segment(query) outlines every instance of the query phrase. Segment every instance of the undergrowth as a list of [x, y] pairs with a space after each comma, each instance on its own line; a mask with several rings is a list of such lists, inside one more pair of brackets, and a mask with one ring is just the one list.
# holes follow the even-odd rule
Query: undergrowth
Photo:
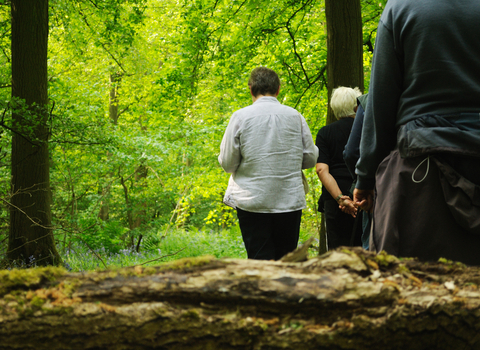
[[166, 233], [162, 231], [146, 233], [138, 252], [133, 249], [123, 249], [116, 253], [108, 251], [104, 247], [93, 250], [79, 242], [76, 243], [66, 250], [62, 257], [67, 268], [72, 271], [83, 271], [96, 270], [115, 267], [125, 267], [138, 265], [153, 266], [161, 263], [188, 257], [211, 255], [217, 258], [247, 258], [240, 232], [236, 227], [229, 230], [216, 231], [192, 230], [172, 230]]
[[[246, 259], [247, 256], [239, 227], [235, 226], [231, 228], [218, 231], [194, 229], [187, 230], [183, 229], [174, 229], [169, 231], [161, 230], [152, 230], [144, 233], [138, 252], [134, 249], [118, 249], [110, 250], [105, 246], [93, 248], [82, 241], [71, 241], [66, 248], [58, 248], [65, 268], [72, 272], [91, 271], [134, 266], [138, 265], [151, 266], [183, 258], [209, 255], [219, 258], [227, 258]], [[299, 245], [307, 240], [311, 235], [307, 232], [301, 231]], [[313, 256], [317, 253], [311, 248], [309, 256]], [[35, 267], [35, 261], [30, 261], [29, 267]], [[23, 268], [27, 266], [11, 266], [11, 268]]]

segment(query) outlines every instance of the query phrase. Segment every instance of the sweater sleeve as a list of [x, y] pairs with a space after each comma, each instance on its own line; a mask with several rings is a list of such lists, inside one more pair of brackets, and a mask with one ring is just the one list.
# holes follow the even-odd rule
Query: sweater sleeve
[[378, 28], [368, 98], [367, 107], [365, 114], [360, 145], [360, 158], [356, 166], [356, 172], [358, 179], [356, 185], [357, 189], [369, 190], [374, 188], [376, 170], [381, 161], [393, 150], [396, 144], [396, 123], [398, 103], [403, 90], [402, 57], [395, 49], [394, 39], [391, 31], [380, 21]]
[[355, 119], [352, 128], [351, 132], [343, 153], [343, 157], [346, 165], [353, 179], [355, 176], [355, 167], [358, 160], [360, 156], [359, 150], [362, 133], [362, 129], [364, 117], [364, 110], [362, 105], [358, 105]]
[[242, 158], [241, 154], [240, 135], [240, 128], [239, 121], [235, 113], [234, 113], [231, 118], [228, 125], [223, 137], [220, 147], [220, 153], [218, 157], [218, 160], [223, 169], [228, 173], [234, 173], [237, 169], [240, 164]]
[[302, 124], [302, 132], [303, 152], [302, 169], [307, 169], [315, 166], [318, 155], [318, 149], [313, 142], [313, 138], [312, 137], [311, 132], [306, 121], [302, 115], [300, 115]]

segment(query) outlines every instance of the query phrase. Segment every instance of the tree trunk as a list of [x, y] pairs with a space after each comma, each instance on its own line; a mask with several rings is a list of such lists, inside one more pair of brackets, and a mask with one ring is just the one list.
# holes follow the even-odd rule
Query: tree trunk
[[12, 83], [13, 129], [11, 162], [12, 184], [9, 243], [7, 258], [11, 260], [22, 260], [28, 264], [33, 262], [39, 265], [59, 264], [60, 258], [56, 249], [51, 226], [51, 195], [49, 175], [48, 124], [47, 59], [48, 33], [48, 0], [11, 0], [12, 28], [11, 42], [12, 52]]
[[110, 76], [110, 87], [109, 110], [109, 117], [111, 121], [114, 125], [118, 125], [118, 120], [119, 114], [118, 110], [119, 100], [119, 89], [122, 78], [122, 73], [112, 73]]
[[186, 259], [155, 267], [137, 267], [114, 271], [67, 274], [61, 269], [52, 267], [23, 271], [5, 271], [0, 274], [0, 343], [3, 349], [183, 349], [423, 349], [480, 349], [480, 290], [480, 269], [453, 263], [422, 263], [415, 260], [401, 260], [385, 254], [375, 255], [358, 248], [341, 248], [301, 263], [247, 260], [219, 260], [209, 257]]
[[133, 175], [135, 185], [137, 185], [137, 192], [142, 193], [146, 187], [145, 183], [148, 173], [148, 168], [144, 165], [139, 165], [133, 174], [124, 179], [124, 177], [120, 175], [120, 182], [124, 190], [124, 194], [127, 211], [127, 220], [129, 225], [130, 235], [130, 242], [129, 246], [133, 248], [136, 247], [136, 251], [139, 252], [140, 242], [143, 236], [140, 234], [137, 242], [135, 245], [135, 239], [134, 230], [140, 227], [145, 222], [146, 216], [146, 203], [141, 197], [140, 200], [135, 201], [130, 198], [129, 191], [127, 184], [127, 182]]
[[108, 197], [107, 199], [109, 192], [109, 186], [107, 187], [99, 187], [98, 191], [98, 195], [101, 197], [100, 208], [98, 215], [99, 219], [103, 221], [107, 221], [109, 218], [109, 206]]
[[[112, 73], [109, 77], [110, 86], [109, 101], [109, 118], [113, 125], [118, 125], [119, 112], [118, 108], [119, 104], [119, 90], [122, 78], [122, 73]], [[107, 221], [109, 218], [109, 199], [110, 185], [104, 187], [101, 183], [103, 182], [99, 180], [99, 186], [98, 193], [101, 197], [100, 208], [98, 215], [98, 218], [103, 221]], [[110, 154], [107, 150], [107, 157], [110, 158]], [[109, 175], [113, 176], [112, 174]]]
[[[332, 94], [332, 90], [340, 86], [353, 87], [359, 87], [362, 92], [364, 88], [363, 55], [362, 23], [360, 0], [325, 0], [325, 9], [327, 24], [327, 77], [328, 97], [329, 103]], [[336, 120], [330, 107], [327, 114], [327, 124]]]
[[326, 253], [328, 249], [327, 250], [326, 229], [325, 219], [325, 215], [322, 211], [322, 213], [320, 213], [321, 219], [319, 233], [319, 255]]
[[135, 174], [135, 183], [138, 189], [138, 194], [142, 196], [140, 196], [140, 202], [138, 200], [133, 209], [133, 229], [138, 228], [145, 223], [147, 216], [147, 208], [146, 199], [142, 198], [148, 187], [146, 180], [148, 175], [148, 167], [142, 164], [137, 167]]

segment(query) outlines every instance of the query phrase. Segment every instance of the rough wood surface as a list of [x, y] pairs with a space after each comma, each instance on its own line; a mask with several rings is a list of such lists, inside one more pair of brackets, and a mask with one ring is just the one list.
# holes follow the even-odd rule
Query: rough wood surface
[[114, 271], [69, 274], [62, 270], [53, 268], [0, 272], [0, 349], [292, 349], [480, 349], [480, 270], [449, 262], [428, 264], [412, 260], [401, 260], [382, 254], [377, 256], [359, 249], [339, 249], [319, 257], [297, 263], [245, 260], [219, 260], [209, 257], [186, 259], [156, 267], [138, 267]]

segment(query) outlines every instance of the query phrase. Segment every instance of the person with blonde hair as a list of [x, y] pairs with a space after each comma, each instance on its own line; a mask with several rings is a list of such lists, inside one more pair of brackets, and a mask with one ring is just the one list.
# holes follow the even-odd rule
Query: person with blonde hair
[[320, 129], [316, 138], [316, 145], [320, 151], [316, 166], [316, 172], [322, 184], [322, 194], [319, 200], [319, 210], [325, 214], [328, 251], [340, 246], [361, 245], [361, 223], [355, 223], [356, 218], [357, 210], [356, 206], [352, 200], [350, 191], [354, 179], [348, 170], [343, 158], [343, 152], [349, 137], [354, 120], [357, 107], [357, 98], [362, 94], [358, 88], [340, 87], [333, 90], [330, 104], [335, 116], [338, 120]]
[[330, 107], [331, 107], [337, 120], [345, 117], [349, 117], [354, 116], [356, 111], [357, 105], [357, 98], [362, 95], [362, 94], [358, 87], [353, 88], [343, 87], [338, 87], [332, 91], [332, 95], [330, 103]]

